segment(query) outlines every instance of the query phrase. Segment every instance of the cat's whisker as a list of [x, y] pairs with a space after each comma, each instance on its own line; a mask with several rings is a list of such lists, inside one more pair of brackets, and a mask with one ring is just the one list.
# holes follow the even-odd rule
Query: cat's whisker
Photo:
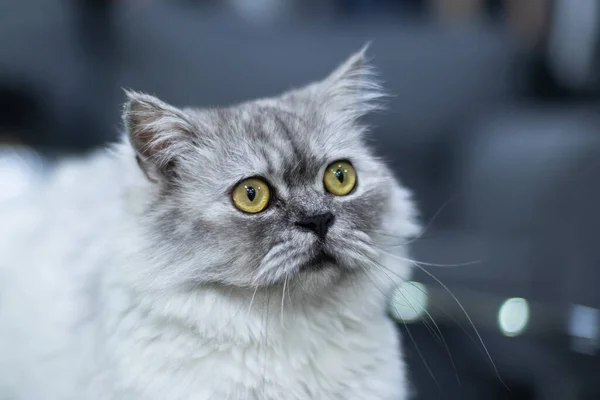
[[[409, 295], [414, 302], [418, 304], [420, 308], [428, 317], [433, 324], [437, 333], [434, 331], [426, 320], [422, 320], [423, 324], [438, 343], [445, 348], [454, 371], [457, 381], [460, 386], [460, 380], [452, 354], [443, 334], [440, 328], [429, 311], [413, 296], [407, 291], [400, 287], [398, 292], [404, 299], [407, 305], [409, 305], [418, 315], [417, 311], [408, 300], [403, 292], [404, 290], [408, 296]], [[389, 270], [379, 263], [372, 260], [368, 260], [377, 268], [389, 278], [392, 283], [396, 283], [388, 273]], [[396, 314], [399, 315], [396, 309]]]
[[[376, 231], [372, 230], [368, 233], [378, 237], [378, 241], [380, 246], [384, 246], [391, 249], [405, 248], [414, 243], [418, 241], [420, 242], [428, 240], [433, 240], [443, 238], [444, 234], [433, 231], [429, 232], [425, 235], [420, 235], [409, 240], [407, 240], [407, 236], [403, 234], [394, 234], [389, 232], [383, 231]], [[385, 243], [381, 243], [383, 239]]]
[[[407, 292], [416, 304], [418, 304], [421, 310], [427, 314], [435, 326], [437, 333], [431, 329], [427, 321], [423, 321], [426, 326], [436, 341], [441, 345], [441, 341], [443, 340], [443, 336], [437, 324], [429, 312], [425, 308], [422, 304], [417, 301], [414, 297]], [[391, 277], [389, 273], [390, 271], [378, 263], [373, 260], [369, 260], [372, 264], [375, 267], [386, 276], [387, 276], [394, 286], [398, 283]], [[397, 292], [403, 297], [407, 305], [409, 305], [415, 312], [415, 314], [418, 314], [417, 310], [411, 304], [401, 291]], [[402, 290], [401, 286], [399, 290]], [[439, 339], [441, 335], [442, 339]]]
[[290, 307], [293, 308], [292, 298], [290, 292], [294, 289], [290, 289], [288, 286], [287, 290], [287, 294], [289, 303], [290, 303]]
[[[422, 353], [417, 343], [409, 329], [405, 321], [403, 319], [403, 323], [406, 329], [407, 334], [422, 362], [428, 372], [438, 388], [442, 390], [434, 374]], [[384, 292], [376, 282], [372, 278], [368, 268], [362, 267], [366, 277], [382, 294], [382, 295], [386, 296]], [[401, 315], [393, 304], [391, 305], [396, 312], [399, 317]]]
[[437, 282], [441, 286], [447, 291], [459, 307], [467, 319], [474, 331], [491, 364], [494, 371], [500, 381], [506, 386], [506, 385], [500, 376], [499, 371], [488, 349], [483, 340], [479, 331], [476, 327], [470, 316], [462, 304], [454, 294], [441, 280], [436, 277], [431, 273], [415, 262], [411, 262], [416, 266], [422, 271]]
[[264, 348], [263, 371], [262, 376], [263, 374], [263, 394], [266, 398], [266, 373], [267, 367], [268, 347], [269, 349], [268, 342], [269, 320], [270, 298], [269, 294], [267, 294], [267, 304], [266, 304], [263, 330], [264, 336], [263, 344]]
[[434, 214], [426, 225], [422, 230], [420, 234], [415, 238], [411, 239], [407, 244], [409, 244], [417, 240], [421, 237], [427, 232], [428, 232], [431, 227], [435, 221], [452, 201], [455, 199], [456, 195], [452, 195], [442, 204]]
[[[215, 334], [219, 334], [222, 332], [231, 325], [236, 318], [237, 318], [244, 308], [242, 303], [242, 305], [234, 315], [219, 329], [215, 332]], [[254, 293], [256, 294], [257, 289], [258, 291], [258, 286], [257, 286]], [[250, 312], [250, 308], [249, 307], [248, 312], [249, 313]]]
[[216, 332], [214, 333], [219, 334], [222, 332], [233, 323], [234, 320], [238, 317], [241, 312], [243, 308], [243, 305], [237, 312], [233, 317], [232, 317]]
[[[405, 246], [410, 244], [416, 241], [421, 239], [429, 230], [435, 221], [439, 216], [456, 196], [457, 195], [453, 195], [444, 202], [438, 209], [430, 219], [428, 223], [422, 229], [420, 234], [410, 240], [400, 244], [394, 245], [395, 246]], [[398, 237], [385, 232], [371, 231], [373, 233], [386, 236], [395, 237], [402, 239], [406, 239], [406, 237]]]
[[447, 264], [433, 263], [427, 262], [408, 259], [404, 260], [408, 261], [422, 265], [434, 267], [461, 267], [474, 265], [481, 264], [482, 260], [476, 260], [465, 262], [453, 264]]
[[260, 286], [256, 285], [255, 289], [251, 298], [251, 300], [248, 308], [246, 317], [248, 317], [251, 311], [252, 306], [256, 296], [257, 290], [258, 292], [259, 287]]
[[[455, 325], [464, 333], [475, 346], [478, 351], [485, 357], [487, 357], [486, 353], [484, 352], [476, 338], [468, 331], [462, 323], [444, 309], [438, 305], [434, 304], [430, 304], [430, 306], [443, 313], [448, 319], [452, 320]], [[414, 282], [408, 281], [406, 282], [429, 298], [429, 293], [422, 288], [417, 285]]]
[[[418, 301], [411, 296], [415, 302], [419, 305], [420, 309], [426, 313], [429, 317], [433, 323], [437, 331], [437, 332], [431, 327], [427, 320], [422, 321], [424, 325], [429, 332], [437, 343], [441, 345], [445, 342], [439, 328], [435, 322], [432, 317]], [[399, 293], [404, 299], [407, 305], [417, 314], [419, 313], [408, 300], [401, 291]], [[397, 283], [387, 273], [384, 269], [379, 268], [379, 270], [387, 276], [392, 282], [395, 286]], [[379, 267], [378, 264], [374, 266]], [[442, 336], [442, 338], [439, 337]]]
[[[482, 354], [485, 355], [480, 348], [479, 344], [469, 331], [464, 327], [462, 323], [449, 313], [439, 306], [434, 304], [431, 304], [432, 307], [434, 307], [441, 312], [448, 318], [452, 320], [467, 336]], [[429, 298], [430, 297], [429, 293], [422, 288], [417, 285], [413, 282], [409, 281], [404, 282], [409, 284]]]
[[415, 260], [403, 257], [378, 246], [375, 246], [377, 249], [393, 258], [395, 258], [399, 260], [426, 266], [437, 267], [461, 267], [474, 265], [479, 264], [483, 261], [480, 260], [476, 260], [460, 263], [453, 264], [449, 264], [433, 263]]
[[288, 280], [288, 275], [286, 274], [284, 282], [282, 291], [281, 306], [281, 313], [280, 317], [281, 327], [284, 328], [284, 314], [285, 298], [286, 288]]
[[[433, 324], [439, 335], [440, 343], [445, 349], [448, 356], [451, 364], [454, 371], [457, 382], [460, 386], [460, 378], [450, 349], [442, 332], [440, 328], [429, 311], [418, 302], [416, 298], [407, 291], [400, 287], [399, 292], [406, 302], [410, 303], [403, 292], [403, 291], [415, 302], [420, 306], [422, 311], [426, 314]], [[423, 320], [424, 324], [427, 321]], [[428, 326], [428, 324], [425, 325]]]
[[[476, 327], [470, 316], [462, 304], [450, 289], [438, 278], [424, 268], [418, 262], [389, 253], [391, 255], [397, 256], [398, 259], [411, 263], [437, 282], [453, 299], [459, 307], [474, 331], [480, 345], [483, 349], [487, 358], [491, 365], [496, 376], [503, 385], [508, 389], [508, 387], [502, 379], [498, 369], [479, 331]], [[388, 269], [389, 272], [392, 272]]]

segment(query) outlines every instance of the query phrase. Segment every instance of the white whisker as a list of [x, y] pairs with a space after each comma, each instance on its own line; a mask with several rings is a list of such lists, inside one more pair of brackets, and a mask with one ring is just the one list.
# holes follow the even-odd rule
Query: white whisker
[[[423, 364], [437, 386], [441, 390], [439, 383], [435, 377], [429, 365], [422, 354], [419, 347], [418, 347], [417, 343], [409, 329], [407, 324], [403, 320], [403, 323], [406, 329], [407, 334], [413, 345]], [[383, 291], [371, 277], [368, 270], [364, 267], [361, 267], [365, 273], [365, 275], [374, 286], [385, 296], [385, 294]], [[396, 308], [392, 303], [391, 305], [395, 310], [397, 315], [401, 315]]]
[[[475, 325], [470, 316], [462, 304], [449, 288], [439, 279], [420, 265], [416, 261], [397, 256], [400, 259], [411, 263], [433, 279], [448, 292], [453, 299], [459, 307], [476, 334], [477, 338], [485, 353], [497, 377], [504, 386], [508, 388], [500, 376], [499, 371], [487, 347], [484, 342], [482, 337]], [[381, 250], [391, 255], [395, 255], [384, 250]]]
[[394, 258], [404, 261], [412, 263], [417, 263], [421, 265], [436, 267], [460, 267], [474, 265], [479, 264], [483, 261], [479, 260], [475, 260], [461, 263], [453, 264], [448, 264], [432, 263], [415, 260], [406, 258], [394, 253], [380, 247], [376, 246], [380, 251]]
[[282, 292], [281, 307], [281, 311], [280, 320], [282, 328], [284, 328], [284, 311], [285, 295], [288, 278], [287, 273], [286, 275], [283, 286]]
[[[421, 305], [417, 300], [410, 292], [406, 291], [401, 287], [399, 292], [405, 300], [407, 300], [405, 296], [402, 292], [404, 290], [407, 295], [415, 302], [420, 306], [422, 311], [427, 315], [433, 324], [438, 333], [441, 343], [444, 347], [448, 355], [451, 364], [455, 374], [456, 380], [460, 386], [460, 380], [452, 354], [443, 334], [437, 323], [435, 321], [432, 315], [428, 312], [426, 308]], [[425, 322], [425, 320], [422, 321]]]
[[250, 313], [255, 297], [259, 287], [258, 284], [255, 288], [255, 289], [252, 296], [251, 301], [248, 308], [247, 312], [247, 316], [245, 317], [248, 317]]
[[[438, 209], [434, 214], [429, 221], [422, 230], [420, 234], [408, 241], [394, 245], [390, 245], [391, 247], [406, 246], [416, 241], [421, 239], [429, 230], [435, 221], [455, 197], [454, 194], [444, 202]], [[384, 232], [377, 231], [373, 231], [373, 233], [381, 235], [399, 238], [394, 235]]]

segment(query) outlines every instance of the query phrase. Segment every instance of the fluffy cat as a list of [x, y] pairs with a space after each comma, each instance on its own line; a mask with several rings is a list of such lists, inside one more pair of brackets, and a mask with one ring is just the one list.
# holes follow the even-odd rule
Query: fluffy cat
[[321, 81], [276, 97], [215, 109], [178, 109], [148, 95], [128, 91], [123, 116], [127, 134], [118, 146], [83, 159], [63, 161], [43, 187], [0, 207], [0, 400], [148, 399], [289, 400], [295, 399], [402, 400], [409, 396], [398, 335], [386, 312], [386, 296], [394, 284], [408, 277], [411, 268], [391, 253], [403, 254], [405, 239], [418, 233], [411, 196], [365, 145], [360, 117], [377, 107], [381, 93], [374, 81], [363, 48]]

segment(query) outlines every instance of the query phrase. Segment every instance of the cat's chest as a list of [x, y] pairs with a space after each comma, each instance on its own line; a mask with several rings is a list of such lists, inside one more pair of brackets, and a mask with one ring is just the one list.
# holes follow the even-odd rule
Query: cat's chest
[[119, 385], [123, 391], [135, 391], [144, 399], [200, 400], [205, 399], [258, 399], [262, 400], [313, 399], [397, 399], [401, 389], [397, 382], [403, 381], [403, 372], [394, 331], [388, 324], [382, 324], [377, 330], [311, 333], [302, 330], [288, 331], [286, 336], [270, 339], [266, 331], [263, 340], [240, 342], [203, 340], [192, 334], [176, 330], [164, 331], [160, 334], [138, 331], [129, 343], [124, 342], [117, 348]]

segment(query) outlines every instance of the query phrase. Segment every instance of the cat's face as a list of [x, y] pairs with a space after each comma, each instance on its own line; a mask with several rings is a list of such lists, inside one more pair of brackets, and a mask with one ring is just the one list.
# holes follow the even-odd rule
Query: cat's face
[[356, 119], [370, 108], [378, 94], [366, 75], [363, 52], [355, 55], [324, 81], [276, 98], [251, 102], [229, 108], [208, 110], [176, 109], [148, 96], [131, 93], [125, 116], [132, 145], [136, 149], [141, 167], [157, 187], [157, 194], [145, 217], [155, 251], [172, 262], [160, 270], [164, 281], [179, 284], [215, 283], [248, 287], [279, 285], [285, 283], [316, 287], [323, 287], [364, 268], [373, 268], [382, 245], [377, 238], [388, 235], [400, 238], [414, 232], [412, 204], [386, 166], [371, 153], [363, 141], [363, 130]]

